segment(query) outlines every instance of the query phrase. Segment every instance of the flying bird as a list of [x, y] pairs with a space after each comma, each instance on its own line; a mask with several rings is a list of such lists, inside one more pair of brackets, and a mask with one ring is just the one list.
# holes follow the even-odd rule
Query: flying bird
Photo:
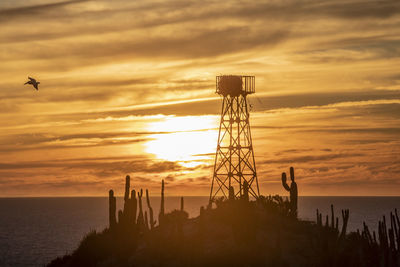
[[36, 81], [36, 79], [29, 77], [28, 76], [29, 80], [30, 81], [28, 81], [23, 85], [30, 84], [37, 90], [38, 90], [38, 84], [39, 86], [40, 82]]

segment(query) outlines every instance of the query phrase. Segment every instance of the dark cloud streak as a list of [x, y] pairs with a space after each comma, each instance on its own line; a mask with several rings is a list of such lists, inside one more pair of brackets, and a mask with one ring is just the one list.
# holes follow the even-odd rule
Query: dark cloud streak
[[83, 2], [87, 2], [87, 0], [71, 0], [69, 1], [62, 1], [60, 2], [43, 4], [26, 6], [11, 8], [4, 9], [0, 9], [0, 22], [3, 21], [8, 21], [12, 19], [20, 17], [25, 18], [28, 16], [33, 16], [35, 17], [40, 15], [49, 11], [53, 11], [60, 8], [73, 4]]

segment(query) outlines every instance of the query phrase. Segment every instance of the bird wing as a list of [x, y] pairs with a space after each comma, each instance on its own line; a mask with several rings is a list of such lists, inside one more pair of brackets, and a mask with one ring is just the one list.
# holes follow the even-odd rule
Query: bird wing
[[34, 78], [28, 77], [32, 82], [36, 83], [36, 80]]
[[36, 83], [34, 84], [33, 85], [36, 90], [38, 90], [38, 84]]

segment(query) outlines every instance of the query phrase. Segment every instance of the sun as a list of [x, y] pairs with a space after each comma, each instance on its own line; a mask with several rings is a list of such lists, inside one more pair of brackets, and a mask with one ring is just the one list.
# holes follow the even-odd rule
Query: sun
[[147, 137], [152, 140], [145, 143], [145, 151], [156, 156], [159, 159], [178, 162], [183, 166], [188, 167], [194, 167], [203, 163], [204, 160], [209, 160], [216, 147], [218, 134], [217, 126], [218, 124], [218, 118], [215, 116], [186, 116], [182, 117], [168, 116], [159, 121], [149, 123], [147, 130], [152, 133]]

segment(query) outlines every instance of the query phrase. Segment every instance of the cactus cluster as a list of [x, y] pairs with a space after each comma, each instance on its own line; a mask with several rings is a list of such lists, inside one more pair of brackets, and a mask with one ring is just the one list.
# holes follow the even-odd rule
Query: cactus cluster
[[[345, 237], [346, 235], [347, 228], [349, 217], [349, 210], [347, 209], [341, 211], [342, 213], [342, 228], [339, 236], [339, 218], [335, 216], [334, 211], [334, 207], [331, 203], [331, 219], [329, 224], [329, 217], [327, 214], [325, 218], [325, 223], [324, 227], [332, 229], [338, 236], [341, 239]], [[317, 208], [316, 212], [317, 220], [317, 224], [319, 227], [323, 227], [322, 218], [322, 212], [321, 214]]]
[[[118, 224], [124, 227], [132, 228], [138, 225], [144, 229], [145, 224], [144, 220], [142, 204], [142, 200], [143, 190], [139, 191], [136, 198], [136, 191], [132, 189], [130, 192], [130, 175], [126, 175], [125, 184], [124, 201], [123, 210], [118, 210], [118, 222], [116, 216], [116, 198], [113, 190], [109, 190], [109, 228], [114, 229]], [[139, 211], [137, 210], [139, 206]]]
[[[157, 222], [154, 218], [154, 212], [150, 200], [150, 195], [148, 189], [146, 189], [146, 196], [147, 210], [144, 210], [143, 205], [143, 189], [140, 189], [137, 193], [133, 188], [130, 192], [130, 176], [127, 174], [125, 181], [125, 189], [123, 210], [118, 210], [118, 221], [116, 217], [116, 198], [113, 190], [109, 190], [109, 229], [115, 229], [117, 225], [120, 225], [124, 228], [136, 229], [140, 232], [144, 233], [155, 228]], [[181, 231], [183, 220], [189, 216], [184, 210], [184, 198], [181, 196], [180, 203], [180, 210], [176, 210], [177, 214], [172, 216], [178, 219], [172, 219], [172, 221], [176, 221], [177, 225], [176, 225]], [[164, 184], [164, 180], [162, 180], [161, 193], [161, 200], [159, 218], [159, 225], [163, 225], [165, 221], [165, 215]], [[168, 222], [171, 222], [170, 218]]]
[[382, 262], [382, 266], [400, 266], [400, 222], [398, 214], [396, 208], [394, 212], [390, 212], [390, 224], [386, 222], [386, 218], [387, 217], [383, 216], [382, 220], [379, 220], [378, 227], [378, 238], [376, 235], [375, 231], [372, 232], [372, 236], [367, 225], [363, 222], [363, 229], [360, 234], [362, 238], [368, 242], [371, 246], [380, 247], [381, 258]]
[[375, 257], [376, 262], [370, 265], [373, 266], [400, 266], [400, 222], [398, 214], [396, 208], [394, 212], [390, 212], [390, 223], [386, 221], [386, 216], [382, 216], [382, 220], [379, 220], [378, 225], [378, 234], [374, 231], [371, 232], [365, 222], [363, 222], [363, 227], [361, 231], [357, 229], [356, 237], [363, 241], [366, 247], [370, 249], [371, 253], [377, 254]]

